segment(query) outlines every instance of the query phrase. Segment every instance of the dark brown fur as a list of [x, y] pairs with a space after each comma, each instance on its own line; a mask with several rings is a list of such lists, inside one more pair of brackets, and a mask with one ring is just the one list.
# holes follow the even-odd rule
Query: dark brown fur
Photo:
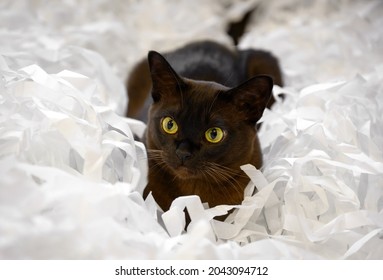
[[[212, 81], [195, 80], [190, 78], [181, 77], [161, 55], [155, 52], [150, 52], [147, 63], [141, 62], [135, 69], [130, 77], [129, 81], [140, 81], [140, 86], [135, 82], [128, 87], [130, 100], [129, 109], [131, 115], [136, 115], [144, 105], [146, 101], [147, 92], [151, 91], [153, 103], [150, 107], [146, 137], [146, 143], [149, 160], [149, 182], [144, 192], [145, 197], [151, 192], [162, 209], [167, 210], [176, 197], [188, 195], [197, 195], [211, 207], [222, 204], [240, 204], [244, 195], [244, 189], [250, 180], [239, 167], [249, 163], [260, 169], [262, 162], [262, 156], [257, 135], [256, 125], [269, 101], [273, 84], [271, 77], [263, 75], [256, 76], [245, 82], [237, 77], [226, 76], [226, 82], [230, 84], [241, 83], [234, 86], [228, 86]], [[214, 144], [208, 142], [204, 136], [205, 131], [212, 127], [219, 127], [226, 132], [222, 142]], [[172, 117], [178, 125], [179, 129], [174, 135], [167, 134], [161, 127], [161, 121], [165, 117]], [[245, 72], [252, 68], [252, 63], [246, 63]], [[258, 74], [263, 71], [259, 69], [252, 72]], [[255, 54], [250, 52], [245, 55], [251, 56]], [[264, 64], [260, 58], [259, 66]], [[202, 68], [198, 75], [204, 72]], [[144, 74], [148, 70], [150, 75]]]
[[[217, 43], [210, 41], [204, 41], [200, 42], [192, 43], [174, 51], [164, 54], [164, 56], [176, 72], [183, 77], [195, 80], [212, 81], [231, 88], [240, 84], [257, 75], [265, 74], [271, 76], [275, 84], [281, 86], [283, 85], [282, 76], [278, 61], [272, 54], [266, 51], [250, 49], [240, 50], [231, 50]], [[137, 63], [130, 73], [127, 82], [127, 86], [129, 98], [127, 116], [147, 121], [147, 113], [152, 100], [148, 98], [151, 92], [152, 84], [149, 66], [147, 59], [143, 59]], [[273, 97], [271, 97], [267, 107], [270, 108], [275, 101]]]

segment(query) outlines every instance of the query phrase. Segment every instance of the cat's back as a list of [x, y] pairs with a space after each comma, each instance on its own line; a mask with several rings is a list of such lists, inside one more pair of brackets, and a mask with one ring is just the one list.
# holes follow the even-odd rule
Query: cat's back
[[165, 53], [164, 56], [175, 70], [177, 73], [186, 78], [197, 80], [212, 81], [228, 87], [235, 87], [240, 82], [234, 70], [236, 65], [236, 53], [224, 46], [215, 42], [209, 41], [202, 41], [189, 44], [172, 52]]

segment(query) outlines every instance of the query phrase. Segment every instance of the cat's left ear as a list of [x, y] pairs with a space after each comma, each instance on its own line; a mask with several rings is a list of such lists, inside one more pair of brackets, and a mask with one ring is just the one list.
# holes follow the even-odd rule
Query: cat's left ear
[[154, 51], [150, 51], [148, 54], [148, 60], [152, 81], [152, 96], [155, 103], [160, 100], [165, 96], [169, 97], [173, 95], [177, 96], [176, 92], [177, 93], [184, 84], [182, 79], [175, 71], [164, 57], [160, 54]]
[[272, 95], [273, 84], [273, 80], [270, 76], [264, 75], [259, 75], [250, 79], [237, 87], [233, 88], [226, 92], [227, 96], [230, 96], [231, 101], [234, 103], [239, 111], [245, 115], [245, 119], [255, 124], [262, 116], [263, 112], [267, 105], [269, 100]]

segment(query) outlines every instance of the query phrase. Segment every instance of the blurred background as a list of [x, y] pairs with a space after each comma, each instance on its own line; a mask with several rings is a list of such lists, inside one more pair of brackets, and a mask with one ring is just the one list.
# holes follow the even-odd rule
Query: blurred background
[[[71, 0], [58, 1], [37, 0], [3, 0], [0, 4], [0, 51], [10, 56], [15, 53], [27, 52], [24, 57], [18, 59], [19, 66], [24, 66], [37, 58], [40, 64], [46, 62], [48, 71], [56, 72], [60, 65], [48, 65], [50, 61], [59, 60], [71, 45], [96, 51], [104, 57], [116, 75], [121, 79], [125, 79], [133, 64], [146, 55], [148, 50], [166, 51], [174, 49], [192, 41], [208, 39], [217, 41], [229, 46], [237, 44], [239, 48], [261, 48], [273, 51], [281, 61], [286, 78], [287, 85], [303, 86], [315, 82], [348, 78], [359, 72], [367, 72], [381, 61], [383, 14], [383, 3], [378, 0], [268, 0], [213, 0], [209, 1], [197, 0], [192, 1], [182, 0]], [[74, 62], [62, 66], [90, 74]]]
[[[0, 259], [116, 259], [192, 258], [311, 259], [382, 259], [383, 219], [383, 117], [383, 0], [82, 0], [0, 0]], [[257, 48], [271, 51], [280, 61], [285, 83], [283, 89], [273, 88], [286, 94], [284, 101], [275, 103], [271, 110], [265, 110], [259, 135], [264, 157], [264, 167], [249, 174], [262, 190], [246, 197], [247, 205], [234, 211], [231, 217], [235, 222], [220, 223], [211, 220], [215, 209], [204, 209], [199, 201], [185, 199], [192, 209], [200, 209], [199, 218], [193, 229], [185, 233], [182, 223], [184, 212], [175, 208], [163, 216], [153, 200], [143, 201], [140, 192], [146, 183], [147, 161], [144, 144], [134, 140], [133, 133], [143, 134], [146, 125], [122, 116], [127, 108], [125, 81], [134, 64], [146, 56], [149, 50], [169, 51], [196, 40], [214, 40], [234, 49]]]

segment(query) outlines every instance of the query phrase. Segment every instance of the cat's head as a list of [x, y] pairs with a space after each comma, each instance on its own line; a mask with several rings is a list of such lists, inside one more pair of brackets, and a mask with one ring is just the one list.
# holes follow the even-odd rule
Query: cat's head
[[153, 103], [150, 110], [147, 133], [147, 147], [150, 153], [157, 158], [158, 164], [170, 170], [179, 178], [197, 178], [203, 176], [214, 166], [218, 166], [223, 170], [238, 170], [241, 165], [251, 163], [259, 167], [261, 163], [261, 154], [257, 136], [256, 123], [261, 117], [272, 92], [273, 82], [269, 76], [257, 76], [234, 88], [228, 88], [214, 82], [198, 81], [187, 79], [180, 76], [175, 72], [167, 61], [158, 53], [150, 51], [148, 57], [152, 80], [152, 91]]

